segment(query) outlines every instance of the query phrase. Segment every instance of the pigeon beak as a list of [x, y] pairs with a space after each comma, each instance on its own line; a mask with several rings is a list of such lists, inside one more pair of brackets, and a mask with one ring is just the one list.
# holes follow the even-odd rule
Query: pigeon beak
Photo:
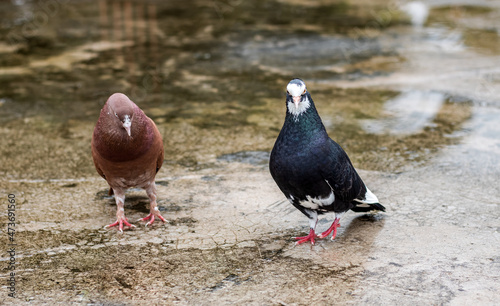
[[123, 124], [124, 129], [127, 131], [128, 136], [131, 136], [131, 121], [128, 115], [126, 115]]
[[130, 135], [131, 137], [131, 127], [130, 125], [126, 126], [124, 123], [124, 127], [129, 137]]
[[292, 98], [296, 108], [298, 108], [298, 106], [300, 102], [302, 97], [300, 96], [293, 96]]

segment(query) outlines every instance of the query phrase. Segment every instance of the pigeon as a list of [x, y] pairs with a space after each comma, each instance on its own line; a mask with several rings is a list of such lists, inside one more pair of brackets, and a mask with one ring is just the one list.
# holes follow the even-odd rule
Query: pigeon
[[[333, 232], [331, 240], [335, 238], [340, 219], [349, 209], [356, 212], [385, 211], [385, 207], [379, 203], [378, 199], [366, 186], [356, 171], [345, 151], [334, 141], [329, 137], [304, 82], [300, 79], [292, 79], [287, 86], [286, 101], [287, 112], [283, 126], [271, 152], [269, 164], [270, 173], [278, 186], [291, 204], [309, 218], [310, 230], [308, 236], [294, 237], [298, 244], [309, 242], [314, 245], [316, 238], [324, 238]], [[315, 230], [319, 215], [328, 212], [335, 212], [335, 219], [329, 229], [317, 236]]]
[[134, 227], [125, 216], [124, 209], [125, 193], [128, 188], [137, 187], [145, 189], [150, 201], [150, 214], [138, 221], [147, 221], [146, 226], [153, 224], [156, 218], [166, 223], [166, 221], [160, 213], [157, 204], [157, 193], [155, 183], [155, 177], [162, 165], [164, 156], [163, 143], [162, 137], [154, 122], [133, 102], [125, 95], [121, 93], [114, 93], [109, 98], [102, 109], [94, 130], [91, 143], [92, 156], [96, 170], [107, 182], [110, 186], [109, 195], [114, 194], [117, 207], [116, 222], [106, 226], [106, 228], [117, 226], [122, 233], [124, 225], [130, 228]]

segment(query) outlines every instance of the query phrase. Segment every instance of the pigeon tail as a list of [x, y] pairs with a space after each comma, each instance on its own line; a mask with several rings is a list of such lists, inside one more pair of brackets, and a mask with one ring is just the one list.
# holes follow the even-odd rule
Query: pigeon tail
[[378, 203], [364, 203], [359, 205], [352, 207], [351, 209], [352, 211], [357, 212], [367, 212], [375, 210], [381, 211], [385, 212], [385, 208], [382, 204]]
[[354, 199], [352, 203], [357, 205], [350, 209], [355, 212], [367, 212], [375, 210], [381, 211], [385, 211], [385, 207], [379, 203], [379, 201], [375, 194], [369, 190], [369, 189], [365, 184], [366, 192], [364, 198], [365, 199]]

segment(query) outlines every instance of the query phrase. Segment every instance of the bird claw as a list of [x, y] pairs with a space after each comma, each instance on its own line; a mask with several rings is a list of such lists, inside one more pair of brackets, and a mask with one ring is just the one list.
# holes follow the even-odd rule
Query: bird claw
[[315, 239], [317, 238], [322, 239], [326, 237], [331, 233], [333, 232], [333, 234], [331, 240], [333, 240], [336, 236], [338, 226], [339, 228], [340, 226], [339, 222], [340, 218], [336, 218], [332, 224], [329, 229], [319, 235], [316, 235], [314, 229], [311, 228], [309, 233], [307, 236], [297, 237], [292, 237], [297, 240], [296, 245], [299, 245], [309, 241], [313, 246], [315, 243]]
[[147, 226], [153, 224], [155, 219], [154, 215], [151, 215], [151, 217], [150, 221], [148, 221], [145, 225], [145, 227], [149, 227]]
[[166, 223], [168, 221], [163, 217], [159, 214], [159, 213], [155, 215], [156, 214], [151, 213], [146, 216], [147, 217], [141, 218], [137, 221], [148, 221], [145, 225], [145, 227], [149, 227], [148, 226], [153, 224], [155, 220], [155, 216], [156, 217], [162, 221], [162, 222]]
[[117, 220], [117, 221], [111, 224], [105, 226], [104, 228], [107, 229], [111, 227], [119, 226], [118, 227], [118, 229], [120, 233], [123, 233], [123, 227], [126, 226], [130, 228], [135, 228], [136, 226], [132, 224], [130, 224], [126, 218], [120, 219], [122, 218], [118, 219]]
[[328, 236], [332, 231], [333, 233], [333, 234], [331, 238], [333, 241], [336, 236], [337, 232], [337, 228], [340, 227], [339, 220], [341, 219], [337, 218], [336, 218], [332, 224], [329, 229], [322, 233], [317, 237], [322, 238], [324, 238]]
[[299, 240], [294, 244], [298, 245], [310, 241], [313, 246], [315, 243], [315, 238], [319, 238], [320, 237], [316, 235], [314, 229], [311, 228], [309, 234], [306, 236], [296, 237], [292, 237], [297, 240]]
[[157, 215], [157, 216], [162, 222], [167, 223], [168, 222], [165, 218], [160, 215]]
[[151, 213], [146, 216], [146, 217], [138, 219], [138, 221], [147, 221], [153, 216]]

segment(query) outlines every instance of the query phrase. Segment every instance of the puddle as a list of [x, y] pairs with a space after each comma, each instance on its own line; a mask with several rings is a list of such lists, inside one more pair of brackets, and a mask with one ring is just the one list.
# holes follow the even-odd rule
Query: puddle
[[368, 133], [381, 134], [414, 134], [423, 131], [425, 127], [429, 128], [436, 127], [433, 123], [434, 119], [438, 113], [445, 101], [445, 94], [436, 92], [428, 92], [412, 91], [398, 95], [397, 97], [386, 102], [383, 110], [384, 118], [363, 121], [363, 127]]
[[464, 43], [469, 46], [475, 51], [489, 55], [496, 55], [500, 53], [500, 31], [495, 29], [487, 30], [470, 29], [465, 32], [464, 39]]
[[[437, 6], [432, 9], [432, 17], [429, 22], [433, 27], [442, 28], [446, 28], [446, 32], [450, 33], [447, 40], [449, 45], [453, 39], [455, 48], [461, 47], [470, 49], [470, 51], [477, 52], [487, 55], [496, 55], [500, 53], [499, 44], [499, 35], [500, 23], [490, 21], [497, 19], [498, 13], [490, 3], [485, 2], [474, 5], [446, 5]], [[460, 46], [457, 42], [457, 39], [461, 41]]]
[[259, 166], [268, 165], [269, 161], [270, 152], [266, 151], [243, 151], [229, 154], [225, 154], [217, 157], [217, 160], [229, 162], [236, 162], [247, 163], [252, 165]]

